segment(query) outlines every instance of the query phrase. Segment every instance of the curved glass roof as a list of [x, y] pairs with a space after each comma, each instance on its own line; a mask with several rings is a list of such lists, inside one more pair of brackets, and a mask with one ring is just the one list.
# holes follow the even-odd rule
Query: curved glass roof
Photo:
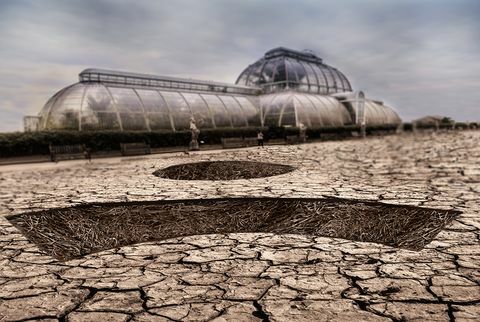
[[[276, 93], [260, 96], [260, 104], [262, 112], [262, 124], [265, 126], [299, 126], [301, 122], [306, 126], [311, 128], [334, 127], [355, 124], [357, 111], [355, 101], [350, 101], [342, 102], [331, 96], [319, 95], [289, 91], [288, 92]], [[387, 106], [365, 98], [364, 111], [366, 124], [370, 126], [383, 125], [396, 125], [402, 122], [396, 112], [391, 108]]]
[[323, 63], [322, 59], [311, 52], [306, 51], [302, 52], [289, 49], [282, 47], [278, 47], [267, 52], [261, 59], [249, 66], [241, 73], [236, 82], [237, 85], [254, 86], [258, 86], [262, 88], [265, 93], [281, 91], [286, 89], [319, 94], [326, 94], [352, 91], [352, 88], [347, 78], [337, 69]]
[[[258, 96], [248, 96], [200, 92], [175, 91], [150, 88], [121, 87], [98, 83], [77, 83], [63, 89], [49, 99], [39, 114], [39, 130], [78, 130], [83, 131], [100, 130], [141, 131], [171, 131], [188, 130], [191, 118], [195, 119], [197, 125], [200, 129], [213, 128], [228, 128], [274, 126], [298, 126], [302, 123], [310, 128], [341, 126], [355, 123], [357, 113], [354, 100], [340, 100], [332, 96], [287, 91]], [[366, 98], [364, 106], [366, 125], [399, 124], [401, 120], [392, 108]]]
[[256, 127], [261, 126], [260, 116], [255, 97], [250, 97], [225, 93], [175, 91], [151, 88], [120, 87], [107, 84], [83, 82], [66, 87], [49, 99], [39, 114], [40, 118], [39, 130], [112, 130], [135, 131], [154, 131], [158, 130], [175, 131], [189, 129], [190, 118], [194, 118], [199, 128], [209, 128]]
[[289, 91], [290, 92], [276, 93], [262, 96], [260, 100], [260, 104], [262, 108], [262, 121], [265, 126], [299, 126], [302, 122], [305, 126], [316, 128], [320, 127], [341, 126], [353, 123], [352, 119], [346, 108], [337, 100], [333, 97], [308, 94]]

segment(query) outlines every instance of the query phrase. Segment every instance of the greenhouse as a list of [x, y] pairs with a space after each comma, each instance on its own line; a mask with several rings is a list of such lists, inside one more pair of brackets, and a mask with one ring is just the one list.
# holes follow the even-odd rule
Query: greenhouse
[[95, 69], [86, 69], [79, 74], [79, 82], [62, 89], [50, 98], [37, 116], [25, 117], [25, 130], [71, 130], [86, 131], [105, 130], [128, 131], [182, 131], [188, 129], [190, 121], [194, 120], [198, 128], [243, 128], [276, 126], [297, 127], [302, 124], [310, 128], [335, 127], [355, 124], [375, 126], [400, 124], [401, 120], [395, 111], [381, 102], [365, 98], [362, 91], [353, 91], [350, 83], [342, 72], [323, 63], [322, 59], [309, 51], [302, 52], [280, 47], [269, 51], [260, 59], [245, 69], [234, 84]]

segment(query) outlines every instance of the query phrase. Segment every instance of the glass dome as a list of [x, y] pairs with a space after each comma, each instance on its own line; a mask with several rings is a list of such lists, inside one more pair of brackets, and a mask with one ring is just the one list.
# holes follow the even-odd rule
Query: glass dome
[[267, 52], [264, 57], [248, 67], [241, 73], [236, 82], [237, 85], [259, 86], [267, 93], [282, 91], [286, 89], [319, 94], [328, 94], [353, 91], [349, 81], [341, 72], [334, 68], [323, 63], [322, 59], [311, 52], [307, 51], [300, 52], [282, 47], [278, 47]]

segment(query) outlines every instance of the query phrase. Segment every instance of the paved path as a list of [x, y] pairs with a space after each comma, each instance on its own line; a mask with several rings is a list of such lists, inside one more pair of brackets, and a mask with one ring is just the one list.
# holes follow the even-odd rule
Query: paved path
[[[97, 160], [89, 164], [82, 160], [55, 164], [21, 165], [0, 167], [0, 321], [35, 319], [79, 321], [170, 321], [174, 320], [299, 321], [325, 320], [340, 321], [405, 321], [418, 319], [424, 321], [479, 321], [480, 314], [480, 131], [396, 136], [347, 141], [200, 153], [192, 155], [176, 154]], [[464, 212], [419, 253], [376, 244], [296, 235], [246, 234], [195, 236], [153, 243], [144, 243], [90, 255], [78, 260], [60, 262], [42, 253], [11, 226], [4, 216], [34, 210], [93, 202], [225, 197], [230, 196], [320, 197], [325, 196], [379, 200], [386, 203], [415, 205], [459, 210]], [[156, 169], [178, 163], [205, 160], [233, 160], [276, 161], [298, 167], [294, 172], [270, 178], [229, 181], [177, 181], [157, 178], [151, 174]]]

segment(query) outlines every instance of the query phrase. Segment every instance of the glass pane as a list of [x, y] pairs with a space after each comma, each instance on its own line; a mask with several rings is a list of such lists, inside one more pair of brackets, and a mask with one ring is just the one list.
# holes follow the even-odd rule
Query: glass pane
[[282, 107], [280, 118], [280, 125], [283, 126], [287, 125], [292, 126], [296, 126], [296, 120], [295, 107], [293, 101], [293, 96], [289, 95], [288, 99], [284, 100], [284, 104], [283, 102]]
[[151, 131], [158, 130], [172, 130], [169, 115], [165, 113], [148, 113], [147, 115]]
[[231, 96], [225, 96], [223, 95], [218, 97], [221, 99], [230, 115], [231, 120], [234, 127], [238, 127], [247, 126], [247, 123], [241, 107], [237, 101]]
[[137, 131], [135, 130], [143, 131], [147, 131], [147, 128], [144, 115], [143, 113], [120, 113], [120, 117], [122, 124], [122, 126], [124, 131]]
[[315, 94], [319, 92], [319, 90], [318, 86], [314, 85], [310, 85], [309, 92], [311, 93], [315, 93]]
[[351, 91], [352, 89], [350, 84], [348, 80], [343, 74], [339, 73], [339, 75], [343, 80], [343, 87], [344, 85], [343, 91]]
[[264, 126], [279, 126], [280, 113], [269, 113], [265, 115], [264, 122]]
[[236, 82], [236, 84], [243, 85], [247, 85], [247, 82], [248, 70], [245, 70], [239, 77]]
[[97, 129], [110, 130], [120, 130], [120, 126], [117, 113], [110, 95], [103, 85], [88, 85], [86, 91], [82, 109], [82, 130], [92, 130]]
[[275, 61], [269, 61], [264, 65], [260, 81], [260, 84], [265, 83], [270, 83], [274, 81], [274, 74], [276, 66]]
[[281, 119], [281, 126], [296, 126], [295, 117], [295, 113], [293, 112], [288, 112], [290, 113], [286, 113], [282, 114]]
[[89, 85], [86, 92], [84, 102], [84, 106], [82, 106], [82, 114], [86, 114], [89, 112], [111, 112], [116, 113], [113, 102], [109, 94], [103, 85]]
[[375, 103], [375, 102], [366, 99], [365, 104], [365, 110], [366, 124], [369, 125], [375, 125], [388, 124], [388, 120], [389, 118], [383, 106]]
[[292, 100], [291, 102], [292, 95], [288, 94], [275, 94], [270, 96], [264, 97], [261, 99], [261, 103], [263, 112], [264, 124], [266, 126], [279, 126], [280, 115], [285, 108], [292, 105]]
[[114, 99], [115, 105], [118, 111], [123, 130], [126, 131], [131, 131], [140, 130], [145, 131], [148, 129], [146, 123], [142, 105], [138, 97], [132, 88], [125, 88], [107, 87]]
[[319, 112], [316, 105], [312, 103], [312, 101], [307, 97], [311, 95], [307, 95], [299, 94], [295, 96], [297, 97], [297, 98], [301, 103], [303, 107], [303, 112], [307, 114], [310, 121], [311, 126], [314, 127], [319, 127], [323, 125], [322, 120], [320, 116], [321, 108]]
[[[246, 97], [241, 96], [237, 96], [236, 99], [240, 104], [241, 105], [249, 126], [261, 126], [260, 111], [259, 107], [257, 107], [259, 103], [258, 98], [256, 98], [256, 106]], [[253, 97], [252, 100], [254, 99]]]
[[111, 113], [97, 112], [99, 113], [94, 113], [86, 115], [82, 115], [82, 130], [120, 130], [120, 126], [118, 122], [118, 118], [116, 113]]
[[323, 96], [311, 95], [310, 98], [314, 101], [318, 102], [318, 106], [321, 107], [321, 111], [322, 121], [324, 126], [341, 126], [352, 123], [351, 117], [348, 111], [339, 101], [332, 97], [327, 96]]
[[249, 67], [250, 72], [249, 73], [247, 80], [247, 85], [255, 85], [253, 86], [260, 84], [260, 80], [262, 67], [264, 62], [262, 59], [261, 61], [257, 61], [256, 63]]
[[326, 97], [328, 96], [309, 95], [309, 97], [312, 102], [317, 108], [319, 117], [320, 117], [322, 126], [332, 126], [343, 125], [344, 123], [342, 120], [342, 114], [345, 109], [336, 99], [330, 97], [331, 101]]
[[168, 109], [164, 100], [156, 90], [152, 90], [136, 89], [136, 91], [142, 100], [144, 107], [146, 112], [159, 113], [169, 113]]
[[47, 129], [58, 129], [79, 130], [79, 125], [80, 109], [82, 97], [84, 92], [84, 85], [78, 84], [67, 89], [58, 96], [51, 106], [46, 125]]
[[304, 66], [308, 80], [309, 85], [310, 85], [309, 91], [315, 93], [319, 92], [318, 91], [318, 81], [317, 76], [313, 69], [312, 68], [311, 64], [306, 62], [302, 62], [303, 67]]
[[285, 58], [285, 61], [286, 75], [288, 79], [288, 86], [291, 88], [296, 88], [298, 85], [298, 81], [297, 72], [294, 64], [289, 58]]
[[187, 104], [181, 95], [177, 92], [173, 92], [161, 91], [161, 94], [167, 103], [174, 122], [174, 126], [176, 130], [188, 130], [190, 126], [190, 120], [192, 116], [189, 108]]
[[279, 58], [275, 60], [276, 65], [276, 69], [275, 69], [273, 78], [275, 83], [281, 83], [285, 85], [287, 80], [284, 60], [281, 58]]
[[213, 125], [209, 109], [204, 100], [200, 96], [199, 94], [191, 93], [182, 93], [183, 96], [187, 101], [193, 114], [193, 116], [196, 122], [196, 126], [199, 128], [212, 128]]
[[[294, 74], [290, 75], [291, 74], [290, 70], [288, 71], [289, 75], [290, 79], [298, 83], [303, 83], [308, 84], [308, 80], [306, 72], [303, 66], [299, 61], [295, 60], [289, 60], [290, 66]], [[291, 77], [290, 76], [294, 76], [293, 78]]]
[[[365, 101], [364, 108], [364, 112], [366, 123], [370, 125], [374, 125], [376, 123], [374, 119], [374, 113], [370, 104], [366, 99]], [[359, 115], [361, 115], [360, 113]], [[360, 121], [361, 123], [361, 120]]]
[[50, 113], [51, 107], [55, 102], [57, 98], [63, 94], [66, 90], [65, 88], [59, 91], [50, 98], [45, 104], [39, 114], [42, 119], [41, 122], [41, 126], [45, 126], [43, 125], [47, 122], [48, 116], [49, 111]]
[[293, 100], [297, 117], [297, 126], [301, 123], [308, 127], [312, 127], [312, 123], [310, 121], [308, 110], [306, 109], [302, 103], [298, 98], [296, 94]]
[[328, 92], [328, 84], [329, 86], [328, 80], [325, 74], [325, 71], [316, 65], [314, 64], [310, 64], [310, 65], [317, 76], [317, 77], [319, 84], [319, 89], [321, 94], [327, 94]]
[[343, 80], [340, 76], [340, 73], [335, 69], [331, 68], [332, 73], [337, 86], [337, 92], [343, 92], [344, 85], [343, 84]]
[[217, 128], [227, 127], [231, 127], [231, 122], [230, 117], [225, 108], [222, 102], [217, 96], [210, 94], [201, 94], [202, 98], [206, 101], [210, 110], [213, 115], [214, 121]]
[[143, 109], [139, 100], [133, 89], [129, 88], [124, 88], [108, 87], [109, 90], [115, 101], [116, 105], [115, 105], [120, 113], [124, 112], [143, 113]]
[[328, 91], [329, 93], [333, 93], [337, 92], [337, 87], [336, 82], [332, 73], [332, 70], [327, 66], [323, 66], [326, 68], [323, 68], [324, 73], [328, 81], [329, 86], [328, 87]]

